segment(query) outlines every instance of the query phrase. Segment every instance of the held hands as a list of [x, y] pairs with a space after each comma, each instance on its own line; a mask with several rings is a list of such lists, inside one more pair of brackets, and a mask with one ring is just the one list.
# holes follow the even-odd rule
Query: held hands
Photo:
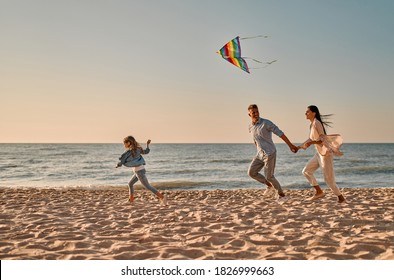
[[290, 150], [294, 153], [297, 153], [299, 148], [296, 146], [292, 144], [289, 146]]
[[314, 143], [311, 142], [307, 142], [301, 145], [297, 146], [292, 145], [294, 146], [292, 147], [290, 147], [290, 148], [293, 153], [297, 153], [300, 149], [304, 149], [305, 150]]
[[307, 141], [302, 144], [296, 147], [298, 151], [299, 150], [301, 149], [305, 150], [309, 148], [313, 143], [314, 145], [313, 141]]

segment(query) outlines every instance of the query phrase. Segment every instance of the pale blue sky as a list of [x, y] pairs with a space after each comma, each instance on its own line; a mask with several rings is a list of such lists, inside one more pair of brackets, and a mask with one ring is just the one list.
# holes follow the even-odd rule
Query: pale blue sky
[[[0, 142], [121, 142], [124, 136], [131, 134], [143, 143], [148, 137], [157, 143], [210, 142], [251, 142], [247, 127], [250, 121], [246, 109], [250, 103], [258, 103], [262, 116], [275, 122], [291, 140], [297, 143], [307, 139], [309, 123], [303, 116], [307, 105], [318, 105], [322, 113], [332, 113], [334, 126], [329, 132], [342, 134], [346, 142], [394, 142], [392, 107], [394, 103], [394, 18], [394, 2], [389, 0], [287, 1], [218, 1], [212, 0], [124, 1], [74, 1], [0, 0]], [[268, 39], [241, 40], [243, 55], [261, 60], [279, 60], [267, 68], [253, 70], [248, 74], [231, 65], [216, 54], [217, 50], [236, 36], [271, 35]], [[250, 62], [251, 67], [259, 65]]]

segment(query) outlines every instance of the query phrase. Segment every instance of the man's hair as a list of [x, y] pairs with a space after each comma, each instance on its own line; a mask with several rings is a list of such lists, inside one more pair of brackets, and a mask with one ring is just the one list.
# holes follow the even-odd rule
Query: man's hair
[[254, 109], [258, 109], [258, 106], [255, 104], [251, 104], [250, 106], [249, 104], [248, 110]]

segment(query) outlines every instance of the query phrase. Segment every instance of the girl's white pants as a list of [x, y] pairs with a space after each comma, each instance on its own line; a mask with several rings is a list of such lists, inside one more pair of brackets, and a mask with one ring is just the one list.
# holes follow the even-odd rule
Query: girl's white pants
[[333, 156], [331, 153], [327, 153], [327, 155], [323, 156], [318, 153], [316, 153], [308, 162], [302, 171], [303, 175], [307, 178], [311, 186], [315, 186], [319, 185], [313, 173], [320, 167], [322, 168], [324, 179], [328, 187], [333, 191], [335, 195], [339, 196], [341, 193], [336, 184], [334, 171], [333, 164]]

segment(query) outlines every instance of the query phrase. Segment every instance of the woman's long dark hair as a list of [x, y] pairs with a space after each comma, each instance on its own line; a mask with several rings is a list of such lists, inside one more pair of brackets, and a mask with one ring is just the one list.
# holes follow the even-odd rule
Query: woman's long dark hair
[[322, 123], [323, 127], [324, 133], [327, 134], [326, 131], [325, 127], [331, 127], [332, 122], [327, 121], [327, 117], [328, 118], [333, 115], [331, 114], [325, 115], [321, 115], [317, 106], [313, 105], [309, 105], [311, 106], [308, 106], [309, 110], [315, 113], [315, 118]]

